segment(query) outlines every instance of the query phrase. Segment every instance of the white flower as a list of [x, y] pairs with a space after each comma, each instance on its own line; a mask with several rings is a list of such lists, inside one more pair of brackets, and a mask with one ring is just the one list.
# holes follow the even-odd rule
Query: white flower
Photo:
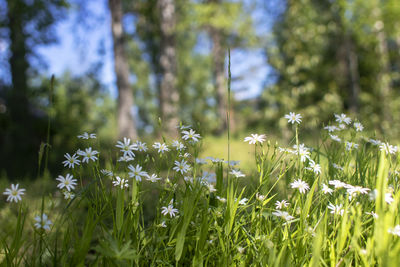
[[68, 191], [64, 191], [63, 193], [64, 195], [64, 199], [73, 199], [75, 196], [76, 195], [72, 192]]
[[240, 246], [237, 248], [237, 249], [240, 254], [243, 254], [245, 250], [246, 249]]
[[358, 144], [346, 141], [346, 150], [350, 151], [354, 148], [355, 149], [357, 149], [359, 145]]
[[294, 217], [290, 215], [289, 214], [288, 212], [279, 210], [274, 211], [276, 212], [272, 212], [272, 214], [283, 219], [287, 221], [289, 221], [293, 219], [294, 219]]
[[117, 143], [116, 147], [121, 148], [121, 150], [119, 151], [123, 152], [123, 155], [126, 156], [135, 157], [135, 155], [133, 152], [133, 150], [137, 150], [137, 148], [136, 144], [130, 144], [131, 140], [128, 138], [124, 137], [124, 141], [117, 141]]
[[153, 182], [153, 183], [159, 181], [157, 180], [161, 180], [161, 178], [157, 177], [157, 175], [156, 174], [152, 174], [152, 175], [147, 177], [146, 180]]
[[13, 185], [15, 184], [11, 184], [11, 189], [7, 188], [3, 194], [8, 196], [6, 201], [10, 202], [14, 202], [13, 201], [17, 203], [17, 202], [22, 200], [21, 196], [24, 195], [25, 191], [26, 190], [22, 188], [18, 188], [19, 186], [19, 184]]
[[96, 156], [99, 152], [95, 150], [91, 150], [93, 149], [91, 147], [87, 148], [86, 147], [85, 151], [78, 150], [77, 154], [83, 156], [82, 162], [87, 162], [88, 164], [89, 160], [95, 161], [98, 160], [97, 156]]
[[400, 225], [396, 225], [394, 228], [390, 228], [388, 229], [388, 233], [395, 235], [400, 236]]
[[284, 200], [280, 201], [276, 201], [275, 206], [276, 204], [276, 209], [279, 210], [283, 209], [284, 208], [289, 206], [289, 202], [285, 201], [287, 200]]
[[226, 199], [218, 196], [216, 196], [216, 200], [217, 198], [220, 202], [225, 203], [226, 201]]
[[128, 155], [123, 155], [125, 156], [121, 156], [118, 160], [118, 162], [129, 162], [134, 160], [134, 158]]
[[63, 156], [67, 159], [61, 163], [65, 164], [64, 165], [64, 167], [68, 166], [70, 168], [74, 168], [75, 166], [76, 165], [80, 165], [80, 160], [79, 160], [77, 155], [75, 154], [74, 153], [71, 157], [69, 153], [67, 153]]
[[370, 211], [372, 212], [366, 212], [366, 214], [370, 215], [375, 219], [377, 219], [379, 217], [378, 214], [374, 213], [376, 212]]
[[319, 164], [317, 164], [312, 160], [310, 160], [309, 163], [309, 167], [307, 169], [312, 171], [316, 174], [321, 174], [321, 168]]
[[330, 213], [333, 214], [341, 215], [342, 216], [344, 212], [344, 209], [342, 209], [342, 204], [338, 205], [334, 205], [330, 203], [327, 208], [331, 210]]
[[293, 147], [293, 151], [291, 152], [297, 155], [300, 155], [301, 161], [304, 162], [311, 157], [310, 156], [309, 148], [305, 147], [305, 145], [304, 144], [300, 144], [298, 148], [297, 145], [294, 145]]
[[346, 129], [346, 124], [342, 123], [341, 123], [338, 125], [340, 130], [342, 130]]
[[186, 140], [190, 139], [194, 142], [198, 142], [201, 137], [200, 134], [196, 134], [194, 130], [192, 129], [188, 130], [190, 131], [182, 131], [183, 137], [182, 135], [182, 139]]
[[241, 205], [246, 205], [248, 200], [247, 198], [244, 198], [242, 199], [238, 202], [240, 206]]
[[336, 169], [343, 171], [344, 170], [343, 167], [340, 166], [334, 163], [332, 163], [332, 166]]
[[266, 195], [262, 195], [258, 193], [256, 193], [256, 199], [260, 201], [264, 201], [266, 197]]
[[213, 184], [207, 184], [208, 189], [210, 193], [212, 193], [217, 191]]
[[357, 132], [358, 131], [360, 132], [363, 131], [364, 127], [363, 126], [360, 122], [356, 122], [353, 124]]
[[223, 162], [227, 164], [232, 167], [233, 167], [240, 164], [240, 161], [236, 161], [230, 160], [232, 161], [227, 162], [229, 161], [227, 161]]
[[68, 190], [66, 191], [70, 191], [74, 189], [75, 189], [75, 185], [77, 185], [77, 179], [73, 179], [73, 175], [68, 174], [64, 177], [60, 175], [55, 179], [60, 182], [57, 186], [58, 188], [63, 189], [64, 187]]
[[261, 135], [255, 134], [250, 134], [252, 135], [244, 138], [244, 142], [249, 142], [249, 144], [256, 144], [258, 142], [262, 144], [266, 139], [266, 135], [262, 134]]
[[343, 123], [343, 122], [347, 124], [348, 126], [351, 122], [351, 119], [344, 114], [343, 113], [339, 115], [338, 114], [334, 114], [335, 117], [337, 122], [339, 123]]
[[93, 134], [87, 134], [89, 133], [85, 132], [81, 135], [76, 136], [81, 139], [94, 139], [96, 138], [96, 134], [92, 133]]
[[193, 181], [193, 177], [185, 176], [184, 177], [184, 181], [191, 183], [193, 183], [194, 179]]
[[300, 114], [295, 114], [294, 112], [290, 112], [290, 113], [285, 115], [284, 117], [287, 119], [288, 119], [288, 123], [292, 123], [292, 124], [296, 123], [300, 124], [302, 120], [301, 121], [302, 117]]
[[329, 184], [334, 186], [336, 188], [334, 189], [346, 187], [347, 185], [346, 183], [342, 182], [339, 180], [332, 180], [328, 182]]
[[160, 209], [162, 209], [161, 213], [164, 215], [165, 215], [169, 214], [171, 218], [176, 216], [177, 213], [179, 213], [178, 209], [175, 209], [172, 204], [169, 204], [168, 207], [165, 207], [165, 206]]
[[393, 146], [386, 142], [387, 143], [381, 143], [380, 146], [380, 150], [385, 152], [387, 154], [395, 154], [397, 151], [397, 147]]
[[341, 139], [336, 135], [329, 134], [329, 136], [330, 136], [332, 140], [339, 142], [341, 142]]
[[333, 132], [341, 129], [337, 128], [339, 127], [333, 126], [326, 126], [323, 128], [329, 131], [327, 132]]
[[390, 205], [394, 200], [391, 193], [386, 193], [385, 196], [385, 201], [388, 202], [386, 203]]
[[378, 146], [382, 144], [382, 141], [373, 139], [369, 139], [369, 142], [376, 146]]
[[175, 150], [181, 151], [185, 149], [186, 147], [185, 145], [177, 140], [174, 140], [172, 143], [172, 147], [174, 147], [177, 149]]
[[329, 194], [327, 193], [332, 194], [333, 190], [334, 189], [329, 188], [326, 184], [323, 184], [322, 191], [324, 194]]
[[309, 185], [305, 182], [299, 179], [297, 180], [295, 180], [292, 184], [291, 182], [291, 186], [293, 189], [297, 188], [301, 194], [302, 194], [309, 190], [310, 189]]
[[128, 180], [123, 178], [121, 178], [118, 176], [116, 176], [114, 181], [112, 182], [114, 186], [120, 186], [121, 190], [122, 189], [125, 187], [129, 187]]
[[142, 172], [142, 167], [138, 165], [136, 165], [136, 168], [131, 165], [128, 166], [128, 168], [132, 171], [128, 173], [128, 174], [130, 178], [134, 178], [138, 181], [141, 181], [141, 177], [148, 177], [148, 176], [147, 172], [143, 171]]
[[153, 148], [158, 149], [158, 153], [162, 153], [170, 151], [170, 150], [166, 144], [164, 143], [155, 142], [153, 145]]
[[175, 161], [175, 167], [173, 167], [173, 171], [174, 170], [181, 173], [182, 174], [183, 174], [189, 171], [190, 169], [190, 167], [185, 160], [181, 160], [181, 162], [177, 161]]
[[214, 183], [216, 182], [216, 174], [214, 173], [210, 173], [206, 171], [204, 171], [202, 176], [200, 177], [199, 178], [201, 182]]
[[207, 163], [206, 159], [202, 158], [196, 158], [196, 163], [199, 164], [207, 164]]
[[229, 173], [235, 176], [236, 178], [245, 177], [245, 173], [244, 175], [240, 170], [231, 169], [233, 170]]
[[137, 150], [140, 151], [146, 152], [147, 151], [147, 147], [146, 143], [139, 141], [137, 141], [136, 144]]
[[112, 171], [109, 171], [105, 169], [102, 169], [100, 172], [104, 175], [111, 177], [114, 175]]
[[364, 188], [360, 186], [354, 186], [349, 185], [348, 184], [347, 191], [351, 196], [355, 195], [359, 193], [360, 194], [368, 194], [368, 190], [369, 191], [371, 190], [368, 188]]
[[48, 218], [46, 214], [43, 213], [41, 216], [37, 216], [33, 219], [37, 222], [33, 225], [38, 229], [50, 230], [50, 226], [52, 223]]
[[162, 221], [160, 225], [158, 226], [165, 228], [168, 226], [166, 224], [165, 221]]
[[222, 159], [211, 157], [206, 157], [206, 159], [208, 159], [213, 163], [222, 163], [225, 161]]
[[189, 125], [185, 126], [187, 125], [179, 125], [177, 126], [176, 127], [176, 128], [182, 130], [189, 129], [193, 126]]

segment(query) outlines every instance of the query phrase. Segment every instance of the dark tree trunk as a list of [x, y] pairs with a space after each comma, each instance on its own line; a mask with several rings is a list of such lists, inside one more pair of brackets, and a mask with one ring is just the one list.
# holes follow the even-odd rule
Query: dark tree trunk
[[163, 129], [166, 130], [169, 135], [176, 136], [178, 132], [176, 128], [179, 122], [178, 111], [179, 95], [176, 86], [177, 79], [176, 78], [176, 72], [177, 68], [176, 64], [176, 55], [175, 32], [176, 28], [175, 13], [175, 0], [159, 0], [158, 5], [160, 16], [161, 42], [160, 64], [161, 70], [161, 79], [159, 100], [161, 117], [163, 125]]
[[124, 137], [137, 138], [137, 133], [135, 121], [132, 112], [132, 108], [134, 104], [133, 93], [129, 81], [129, 68], [127, 62], [126, 63], [127, 58], [125, 54], [124, 47], [125, 44], [123, 35], [122, 18], [123, 16], [121, 0], [109, 0], [109, 6], [111, 14], [111, 26], [113, 39], [114, 55], [114, 62], [118, 92], [118, 113], [117, 117], [118, 125], [118, 131], [119, 137]]

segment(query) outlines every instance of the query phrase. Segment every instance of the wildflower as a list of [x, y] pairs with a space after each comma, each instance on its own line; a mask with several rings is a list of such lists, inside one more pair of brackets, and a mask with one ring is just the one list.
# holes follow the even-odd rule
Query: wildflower
[[114, 181], [112, 182], [114, 186], [120, 186], [122, 190], [125, 187], [129, 187], [128, 180], [123, 178], [121, 178], [118, 176], [116, 176]]
[[309, 163], [309, 167], [306, 169], [311, 170], [316, 174], [321, 174], [321, 168], [319, 164], [317, 164], [312, 160], [310, 160]]
[[118, 160], [118, 162], [129, 162], [134, 160], [134, 158], [128, 155], [123, 155], [125, 156], [121, 156]]
[[77, 185], [77, 179], [73, 179], [73, 175], [68, 174], [64, 177], [60, 175], [55, 179], [60, 182], [57, 186], [58, 188], [63, 189], [64, 187], [68, 190], [66, 191], [70, 191], [74, 189], [75, 189], [75, 185]]
[[202, 181], [210, 183], [215, 183], [216, 181], [216, 174], [214, 173], [210, 173], [206, 171], [204, 171], [202, 177], [199, 178], [201, 182]]
[[338, 126], [340, 130], [342, 130], [346, 129], [346, 124], [342, 123], [341, 122]]
[[376, 212], [370, 211], [372, 212], [366, 212], [366, 214], [370, 215], [375, 219], [377, 219], [379, 217], [378, 214], [374, 213]]
[[157, 180], [161, 180], [161, 178], [157, 177], [157, 175], [156, 174], [152, 174], [152, 175], [147, 177], [146, 180], [153, 182], [153, 183], [159, 181]]
[[50, 230], [50, 226], [52, 223], [48, 218], [46, 214], [43, 213], [41, 216], [37, 216], [33, 219], [37, 222], [33, 225], [38, 229]]
[[343, 182], [342, 182], [339, 180], [332, 180], [328, 182], [329, 184], [334, 186], [336, 190], [338, 188], [342, 188], [346, 186], [347, 186], [347, 184]]
[[245, 250], [246, 249], [240, 246], [237, 248], [237, 249], [240, 254], [243, 254]]
[[137, 145], [133, 143], [134, 144], [130, 144], [131, 140], [128, 138], [124, 137], [124, 141], [117, 141], [117, 143], [116, 147], [121, 148], [121, 150], [119, 151], [123, 152], [123, 155], [126, 156], [135, 157], [135, 155], [133, 152], [133, 150], [137, 150]]
[[386, 193], [385, 196], [385, 201], [388, 202], [386, 203], [390, 205], [394, 200], [392, 194], [390, 193]]
[[18, 188], [19, 186], [19, 184], [13, 185], [15, 184], [11, 184], [11, 189], [7, 188], [3, 194], [8, 196], [6, 201], [10, 202], [14, 202], [13, 201], [17, 203], [17, 202], [22, 200], [21, 196], [24, 195], [25, 191], [26, 190], [22, 188]]
[[293, 219], [294, 219], [294, 217], [290, 215], [289, 214], [288, 212], [279, 210], [274, 211], [276, 212], [272, 212], [272, 214], [285, 220], [285, 221], [289, 221]]
[[397, 152], [397, 147], [393, 146], [388, 143], [381, 143], [380, 146], [380, 151], [383, 151], [387, 154], [385, 155], [389, 154], [393, 154]]
[[279, 210], [283, 209], [284, 208], [289, 206], [289, 202], [285, 201], [287, 200], [284, 200], [280, 201], [276, 201], [275, 206], [276, 204], [276, 209]]
[[360, 186], [354, 186], [348, 185], [347, 192], [351, 195], [356, 195], [357, 193], [362, 194], [368, 194], [368, 190], [369, 191], [371, 190], [368, 188], [364, 188]]
[[218, 196], [216, 196], [216, 200], [217, 198], [220, 202], [225, 203], [226, 201], [226, 199]]
[[208, 189], [210, 193], [212, 193], [217, 191], [213, 184], [207, 184]]
[[305, 145], [304, 144], [300, 144], [298, 148], [297, 145], [294, 145], [293, 148], [294, 150], [292, 152], [297, 155], [300, 155], [300, 158], [302, 162], [305, 162], [310, 156], [309, 148], [305, 147]]
[[132, 171], [128, 173], [128, 174], [130, 178], [134, 178], [138, 181], [141, 181], [141, 177], [148, 177], [148, 176], [147, 172], [143, 171], [142, 172], [142, 167], [138, 165], [136, 165], [136, 168], [131, 165], [128, 166], [128, 168]]
[[137, 150], [140, 151], [146, 152], [148, 149], [146, 143], [139, 141], [137, 141], [136, 144]]
[[197, 164], [207, 164], [206, 159], [202, 158], [197, 158], [195, 159]]
[[96, 138], [96, 134], [92, 133], [93, 134], [87, 134], [89, 133], [85, 132], [81, 135], [76, 136], [81, 139], [94, 139]]
[[164, 215], [165, 215], [169, 214], [171, 218], [177, 216], [175, 215], [179, 212], [178, 209], [175, 209], [172, 204], [169, 204], [168, 207], [165, 207], [165, 206], [161, 208], [163, 210], [160, 212]]
[[369, 142], [376, 146], [378, 146], [382, 144], [383, 143], [379, 140], [371, 139], [369, 139]]
[[244, 198], [242, 199], [238, 202], [240, 206], [241, 205], [246, 205], [248, 200], [247, 198]]
[[76, 165], [80, 165], [80, 160], [79, 160], [77, 155], [75, 154], [74, 153], [71, 157], [69, 153], [67, 153], [63, 156], [67, 159], [61, 163], [65, 164], [64, 165], [64, 167], [68, 166], [70, 168], [74, 168], [75, 166]]
[[295, 180], [292, 184], [291, 182], [291, 186], [294, 190], [294, 188], [297, 188], [301, 194], [302, 194], [309, 190], [310, 189], [309, 185], [305, 182], [299, 179], [297, 180]]
[[228, 164], [229, 166], [233, 167], [240, 164], [240, 161], [236, 161], [230, 160], [232, 161], [225, 161], [224, 163]]
[[256, 193], [256, 199], [260, 201], [264, 201], [266, 197], [265, 195], [262, 195], [258, 193]]
[[346, 141], [346, 150], [350, 151], [354, 148], [355, 149], [357, 149], [359, 145], [358, 144]]
[[396, 225], [394, 228], [390, 228], [388, 229], [388, 233], [395, 235], [400, 236], [400, 225]]
[[295, 114], [294, 112], [290, 112], [290, 113], [285, 115], [284, 117], [287, 119], [288, 119], [288, 123], [292, 123], [292, 124], [296, 123], [300, 124], [302, 120], [301, 121], [302, 117], [300, 114]]
[[261, 134], [262, 135], [254, 134], [250, 134], [252, 135], [244, 138], [244, 142], [249, 142], [249, 144], [256, 144], [258, 142], [262, 144], [266, 139], [265, 140], [266, 136], [267, 135]]
[[355, 128], [355, 130], [360, 132], [363, 131], [364, 127], [361, 123], [357, 122], [356, 122], [353, 124]]
[[184, 177], [184, 181], [188, 182], [193, 183], [193, 177], [185, 176]]
[[341, 123], [345, 122], [344, 123], [348, 125], [351, 123], [351, 118], [347, 117], [346, 115], [342, 113], [343, 114], [337, 115], [339, 114], [334, 114], [335, 117], [337, 122]]
[[241, 171], [233, 169], [230, 173], [231, 174], [235, 176], [236, 178], [245, 177], [245, 173], [244, 175]]
[[332, 166], [336, 169], [343, 171], [344, 170], [343, 167], [340, 166], [334, 163], [332, 163]]
[[175, 140], [172, 142], [172, 146], [176, 148], [176, 150], [181, 151], [185, 149], [186, 147], [185, 145], [177, 140]]
[[181, 162], [177, 161], [175, 161], [175, 167], [173, 167], [173, 171], [174, 170], [181, 173], [182, 174], [183, 174], [189, 171], [190, 169], [190, 167], [185, 160], [181, 160]]
[[329, 131], [327, 132], [333, 132], [341, 129], [337, 128], [339, 127], [333, 126], [327, 126], [323, 128]]
[[333, 190], [334, 189], [329, 188], [326, 184], [323, 184], [322, 191], [324, 194], [329, 194], [327, 193], [332, 194]]
[[201, 137], [199, 133], [198, 135], [193, 129], [188, 130], [190, 131], [182, 131], [183, 137], [182, 135], [182, 139], [186, 140], [190, 139], [194, 142], [198, 142]]
[[158, 149], [158, 153], [162, 153], [170, 151], [170, 150], [166, 144], [164, 143], [155, 142], [153, 146], [153, 148]]
[[95, 161], [98, 160], [97, 156], [96, 156], [99, 152], [95, 150], [91, 150], [93, 149], [90, 147], [86, 149], [85, 150], [85, 151], [78, 150], [77, 154], [83, 156], [82, 163], [87, 162], [88, 164], [89, 160]]
[[165, 221], [162, 221], [160, 225], [158, 226], [165, 228], [168, 226], [166, 224]]
[[176, 128], [182, 130], [189, 129], [193, 126], [189, 125], [185, 126], [187, 125], [177, 125]]
[[109, 171], [105, 169], [102, 169], [100, 172], [104, 175], [111, 177], [114, 175], [112, 171]]
[[222, 163], [225, 161], [222, 159], [211, 157], [206, 157], [206, 159], [208, 159], [213, 163]]
[[72, 192], [68, 191], [64, 191], [63, 193], [64, 195], [64, 199], [73, 199], [75, 196], [76, 195]]
[[341, 142], [341, 139], [336, 135], [329, 134], [329, 135], [331, 138], [333, 140], [337, 142]]
[[334, 205], [330, 203], [328, 206], [328, 210], [329, 209], [332, 211], [329, 213], [334, 214], [340, 215], [342, 216], [344, 212], [344, 209], [342, 209], [342, 204], [338, 205]]

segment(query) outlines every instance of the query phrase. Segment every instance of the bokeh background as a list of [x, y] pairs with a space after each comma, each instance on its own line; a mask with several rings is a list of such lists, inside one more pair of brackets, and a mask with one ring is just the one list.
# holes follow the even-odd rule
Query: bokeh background
[[[367, 131], [385, 138], [398, 141], [400, 117], [400, 0], [123, 0], [0, 0], [0, 179], [11, 181], [37, 178], [48, 168], [48, 177], [55, 177], [63, 167], [61, 163], [64, 153], [76, 151], [81, 145], [76, 137], [84, 132], [97, 133], [102, 160], [109, 162], [115, 141], [124, 136], [151, 142], [163, 136], [175, 137], [178, 133], [175, 126], [180, 123], [193, 126], [205, 138], [204, 155], [224, 157], [227, 143], [228, 63], [228, 47], [231, 55], [231, 90], [230, 127], [233, 159], [249, 161], [249, 149], [242, 139], [250, 133], [267, 133], [270, 139], [288, 143], [293, 136], [283, 115], [291, 111], [302, 114], [302, 139], [312, 142], [323, 126], [333, 119], [333, 114], [344, 112], [361, 121]], [[40, 147], [50, 149], [46, 166], [38, 164]]]

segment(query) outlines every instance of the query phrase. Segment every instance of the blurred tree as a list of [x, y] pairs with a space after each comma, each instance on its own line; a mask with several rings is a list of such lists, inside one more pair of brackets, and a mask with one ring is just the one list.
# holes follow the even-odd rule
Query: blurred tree
[[[38, 46], [48, 44], [56, 41], [53, 28], [57, 20], [63, 19], [63, 13], [68, 6], [66, 1], [62, 0], [36, 0], [32, 1], [16, 0], [8, 0], [6, 5], [2, 4], [1, 6], [6, 6], [7, 10], [7, 16], [0, 18], [1, 32], [8, 31], [8, 41], [10, 54], [8, 61], [11, 84], [11, 90], [7, 91], [6, 95], [7, 103], [7, 112], [2, 116], [2, 120], [8, 121], [7, 125], [1, 135], [1, 162], [7, 170], [8, 174], [13, 178], [18, 175], [23, 175], [28, 173], [32, 174], [36, 172], [36, 158], [40, 143], [44, 138], [46, 128], [42, 126], [44, 114], [38, 111], [36, 107], [31, 103], [30, 98], [33, 92], [29, 83], [29, 75], [36, 72], [35, 67], [31, 62], [43, 63], [39, 56], [34, 51]], [[19, 164], [10, 161], [23, 158], [26, 160], [27, 164], [31, 164], [32, 168], [20, 168]]]
[[123, 14], [122, 4], [121, 0], [109, 0], [109, 6], [111, 14], [111, 25], [113, 40], [115, 73], [117, 82], [118, 94], [118, 133], [120, 137], [128, 137], [136, 139], [137, 137], [136, 123], [132, 111], [134, 102], [132, 89], [130, 85], [129, 72], [129, 68], [125, 51], [125, 42], [122, 24]]

